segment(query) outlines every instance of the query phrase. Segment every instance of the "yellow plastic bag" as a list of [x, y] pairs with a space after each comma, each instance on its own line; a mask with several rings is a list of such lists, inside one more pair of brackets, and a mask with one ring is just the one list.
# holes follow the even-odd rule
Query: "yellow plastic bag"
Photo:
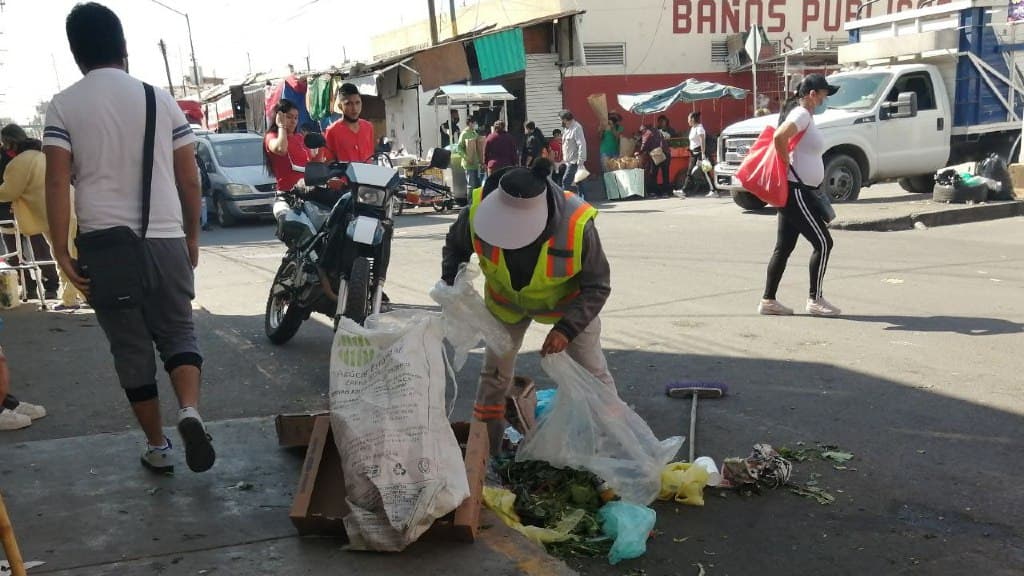
[[661, 490], [659, 494], [659, 500], [666, 500], [672, 499], [680, 503], [693, 506], [704, 506], [703, 489], [707, 484], [709, 476], [708, 471], [702, 467], [693, 465], [689, 463], [677, 462], [668, 464], [661, 473]]
[[507, 489], [485, 486], [483, 493], [484, 502], [504, 523], [537, 544], [541, 544], [566, 541], [575, 538], [571, 533], [584, 517], [585, 513], [582, 509], [575, 509], [564, 517], [554, 528], [545, 528], [523, 525], [514, 509], [516, 495]]

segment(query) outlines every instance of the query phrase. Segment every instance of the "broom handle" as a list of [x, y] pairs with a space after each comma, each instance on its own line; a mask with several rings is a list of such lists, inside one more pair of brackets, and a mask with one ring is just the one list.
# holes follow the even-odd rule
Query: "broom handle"
[[26, 576], [24, 565], [15, 537], [14, 531], [5, 506], [3, 502], [2, 496], [0, 496], [0, 539], [11, 569], [12, 576]]
[[695, 390], [693, 394], [690, 418], [689, 439], [689, 462], [692, 464], [695, 458], [695, 434], [697, 410], [697, 406], [699, 395]]

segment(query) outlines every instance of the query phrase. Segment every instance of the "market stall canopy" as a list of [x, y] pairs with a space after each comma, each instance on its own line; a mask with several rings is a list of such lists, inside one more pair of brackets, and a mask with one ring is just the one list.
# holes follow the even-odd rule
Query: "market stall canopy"
[[731, 86], [689, 78], [678, 85], [669, 88], [638, 94], [622, 94], [617, 97], [618, 102], [621, 107], [635, 114], [654, 114], [663, 112], [677, 102], [693, 102], [703, 100], [729, 97], [740, 100], [744, 99], [748, 94], [747, 90]]
[[428, 103], [428, 105], [455, 105], [473, 103], [515, 100], [517, 98], [500, 85], [447, 85], [439, 88]]

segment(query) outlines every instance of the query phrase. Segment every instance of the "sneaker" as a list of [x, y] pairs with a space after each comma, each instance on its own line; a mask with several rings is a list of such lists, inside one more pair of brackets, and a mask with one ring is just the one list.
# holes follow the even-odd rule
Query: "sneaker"
[[16, 430], [25, 428], [31, 425], [31, 418], [27, 416], [8, 409], [0, 409], [0, 430]]
[[47, 413], [46, 409], [39, 405], [32, 404], [22, 401], [20, 401], [18, 405], [14, 410], [14, 412], [28, 417], [32, 420], [36, 420], [45, 417]]
[[718, 191], [712, 191], [705, 195], [707, 196], [704, 197], [711, 198], [718, 198], [719, 196], [717, 192]]
[[822, 296], [817, 299], [808, 299], [806, 306], [807, 313], [816, 316], [838, 316], [841, 314], [841, 310], [827, 301]]
[[144, 467], [154, 472], [164, 474], [173, 473], [174, 469], [173, 462], [173, 447], [169, 439], [165, 437], [165, 446], [161, 448], [147, 445], [147, 449], [141, 457], [141, 462]]
[[758, 306], [758, 313], [762, 315], [793, 315], [794, 313], [793, 309], [786, 307], [777, 300], [762, 299]]
[[216, 457], [214, 449], [211, 443], [212, 438], [207, 432], [199, 414], [194, 407], [188, 407], [180, 410], [178, 428], [180, 434], [185, 444], [187, 466], [194, 472], [203, 472], [210, 469], [213, 465]]

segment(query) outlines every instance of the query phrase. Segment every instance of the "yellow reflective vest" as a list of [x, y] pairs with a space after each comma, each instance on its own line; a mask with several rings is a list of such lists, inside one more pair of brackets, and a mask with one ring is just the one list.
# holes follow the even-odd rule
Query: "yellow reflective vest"
[[476, 234], [473, 222], [482, 198], [482, 188], [474, 189], [469, 215], [470, 231], [474, 249], [485, 277], [485, 299], [488, 309], [500, 320], [508, 324], [514, 324], [528, 317], [545, 324], [553, 324], [562, 318], [565, 310], [579, 294], [579, 282], [577, 277], [582, 267], [582, 250], [585, 225], [597, 215], [597, 210], [574, 194], [566, 191], [564, 212], [551, 238], [543, 244], [530, 283], [518, 291], [512, 288], [511, 278], [502, 249], [488, 244]]

